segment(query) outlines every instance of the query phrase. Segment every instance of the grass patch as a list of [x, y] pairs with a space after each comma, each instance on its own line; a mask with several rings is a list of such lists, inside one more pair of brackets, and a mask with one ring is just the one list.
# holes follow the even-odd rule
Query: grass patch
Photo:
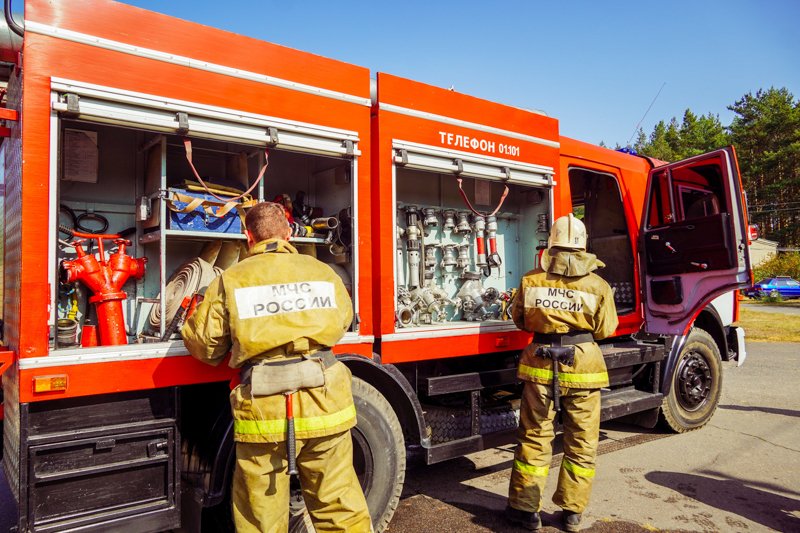
[[734, 324], [745, 329], [746, 341], [785, 342], [800, 342], [800, 316], [796, 316], [742, 308], [740, 312], [740, 320]]

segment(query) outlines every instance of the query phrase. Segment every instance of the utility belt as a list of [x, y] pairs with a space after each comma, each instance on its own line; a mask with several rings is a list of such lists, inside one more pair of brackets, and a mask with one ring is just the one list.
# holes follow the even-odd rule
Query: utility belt
[[552, 360], [553, 381], [552, 384], [553, 390], [554, 410], [557, 415], [560, 411], [560, 399], [558, 362], [567, 366], [574, 366], [575, 362], [575, 345], [590, 342], [594, 342], [594, 338], [591, 333], [583, 331], [579, 331], [562, 334], [556, 334], [534, 333], [533, 342], [539, 345], [534, 355]]
[[538, 344], [548, 344], [556, 346], [564, 346], [582, 344], [580, 343], [594, 342], [594, 338], [592, 333], [585, 331], [577, 331], [561, 334], [534, 333], [534, 342]]
[[330, 349], [326, 348], [308, 355], [299, 355], [277, 360], [271, 360], [267, 358], [246, 362], [240, 372], [240, 380], [242, 384], [251, 385], [251, 395], [256, 396], [268, 396], [324, 386], [325, 382], [324, 370], [334, 365], [338, 361]]
[[535, 355], [546, 358], [551, 359], [555, 362], [559, 362], [568, 366], [574, 366], [575, 345], [594, 341], [593, 335], [588, 332], [580, 331], [561, 334], [554, 334], [534, 333], [533, 343], [542, 344], [536, 348]]

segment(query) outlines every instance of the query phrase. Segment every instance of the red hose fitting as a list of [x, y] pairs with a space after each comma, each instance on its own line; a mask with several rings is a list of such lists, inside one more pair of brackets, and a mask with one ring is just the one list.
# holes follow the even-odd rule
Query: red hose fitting
[[[96, 306], [100, 345], [127, 345], [127, 338], [122, 301], [128, 297], [121, 289], [129, 278], [141, 279], [145, 272], [146, 258], [132, 258], [126, 254], [126, 247], [130, 242], [115, 235], [97, 235], [79, 234], [88, 238], [97, 239], [100, 258], [99, 262], [94, 254], [87, 255], [81, 245], [81, 241], [72, 242], [77, 258], [73, 260], [65, 260], [61, 262], [62, 278], [66, 283], [79, 281], [92, 291], [93, 295], [88, 301]], [[119, 248], [106, 261], [102, 243], [102, 239], [113, 239]]]

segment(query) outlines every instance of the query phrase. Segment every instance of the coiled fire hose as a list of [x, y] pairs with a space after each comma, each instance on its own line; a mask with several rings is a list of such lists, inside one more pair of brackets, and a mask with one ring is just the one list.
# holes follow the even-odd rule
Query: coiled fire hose
[[[217, 269], [208, 262], [198, 257], [186, 262], [174, 272], [169, 279], [165, 288], [165, 311], [164, 324], [171, 324], [185, 298], [190, 298], [207, 287], [214, 278], [221, 273], [221, 269]], [[160, 326], [162, 321], [160, 305], [154, 305], [151, 309], [148, 319], [148, 329], [155, 334], [160, 331]]]

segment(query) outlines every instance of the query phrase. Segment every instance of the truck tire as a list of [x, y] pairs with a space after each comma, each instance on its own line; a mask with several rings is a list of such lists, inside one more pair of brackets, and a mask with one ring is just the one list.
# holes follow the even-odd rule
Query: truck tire
[[357, 413], [357, 426], [352, 429], [354, 466], [367, 500], [375, 532], [380, 533], [386, 529], [398, 505], [405, 477], [406, 451], [402, 428], [398, 418], [389, 402], [379, 391], [361, 379], [353, 377], [352, 387]]
[[711, 419], [718, 405], [722, 389], [722, 369], [720, 352], [711, 335], [700, 328], [692, 328], [677, 360], [671, 380], [670, 390], [662, 402], [662, 419], [668, 427], [678, 433], [683, 433], [701, 428]]
[[[376, 533], [381, 533], [386, 529], [398, 505], [404, 482], [406, 459], [406, 449], [401, 425], [391, 405], [381, 393], [363, 380], [353, 377], [352, 382], [352, 390], [357, 413], [357, 425], [351, 431], [353, 442], [353, 464], [365, 495], [372, 519], [373, 529]], [[307, 511], [299, 512], [293, 507], [289, 531], [293, 533], [310, 533], [314, 531]]]

